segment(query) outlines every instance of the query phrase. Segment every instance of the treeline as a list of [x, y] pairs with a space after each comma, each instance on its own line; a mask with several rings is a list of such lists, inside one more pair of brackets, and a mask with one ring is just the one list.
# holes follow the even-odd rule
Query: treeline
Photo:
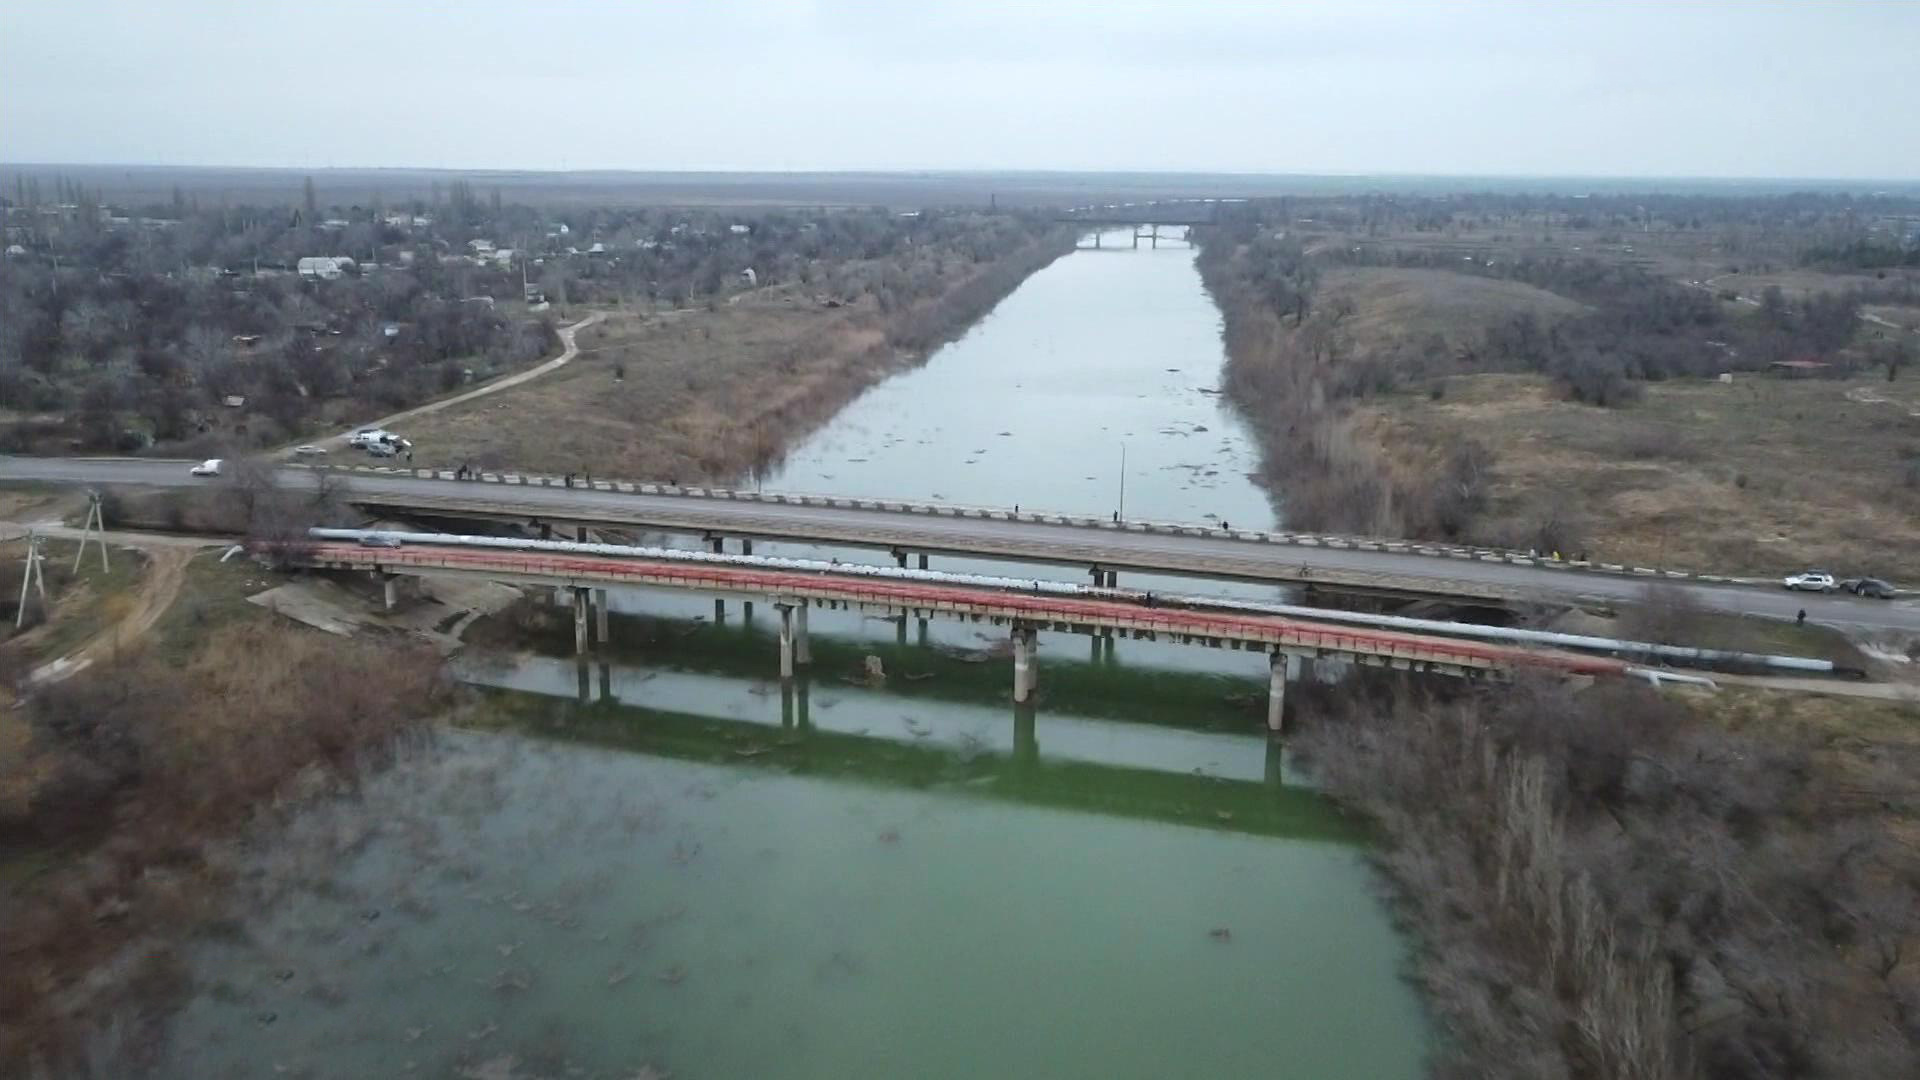
[[1434, 1074], [1461, 1078], [1908, 1077], [1920, 1074], [1920, 856], [1901, 837], [1920, 813], [1920, 750], [1910, 741], [1828, 744], [1795, 730], [1748, 737], [1692, 715], [1679, 700], [1623, 685], [1575, 691], [1557, 682], [1439, 700], [1401, 687], [1309, 710], [1301, 744], [1330, 794], [1377, 821], [1386, 840], [1381, 862], [1394, 883], [1401, 911], [1420, 939], [1419, 975], [1446, 1027]]
[[1222, 311], [1227, 356], [1225, 390], [1260, 435], [1264, 479], [1291, 527], [1382, 536], [1462, 536], [1487, 502], [1493, 457], [1480, 443], [1464, 442], [1415, 471], [1395, 467], [1371, 437], [1357, 429], [1340, 402], [1364, 391], [1353, 379], [1355, 368], [1313, 332], [1318, 272], [1300, 244], [1263, 219], [1258, 206], [1230, 213], [1221, 224], [1197, 232], [1201, 277]]
[[[398, 205], [324, 206], [310, 187], [304, 206], [202, 207], [187, 199], [138, 208], [107, 207], [79, 186], [60, 185], [50, 204], [24, 185], [5, 206], [9, 255], [0, 265], [0, 403], [0, 449], [135, 451], [158, 445], [177, 452], [257, 447], [293, 439], [329, 417], [361, 417], [394, 410], [529, 362], [557, 347], [553, 322], [536, 301], [686, 304], [755, 286], [796, 285], [831, 303], [872, 295], [884, 312], [911, 311], [984, 265], [1023, 251], [1058, 229], [1043, 218], [955, 211], [901, 214], [883, 210], [718, 212], [667, 209], [571, 208], [555, 213], [479, 197], [467, 182], [455, 182], [441, 198]], [[303, 257], [351, 257], [326, 281], [294, 273]]]
[[1860, 352], [1848, 349], [1858, 333], [1863, 294], [1857, 291], [1818, 292], [1791, 303], [1776, 286], [1762, 291], [1757, 312], [1730, 316], [1721, 302], [1731, 297], [1679, 284], [1634, 265], [1588, 258], [1495, 257], [1465, 258], [1445, 252], [1373, 247], [1329, 255], [1340, 265], [1430, 269], [1520, 282], [1583, 302], [1591, 311], [1549, 323], [1526, 311], [1493, 323], [1475, 340], [1407, 345], [1389, 355], [1362, 358], [1360, 384], [1379, 388], [1461, 371], [1514, 371], [1548, 374], [1560, 381], [1573, 399], [1597, 405], [1616, 405], [1638, 397], [1637, 382], [1761, 370], [1778, 361], [1812, 359], [1825, 363], [1830, 374], [1846, 375], [1864, 366], [1902, 366], [1912, 350], [1895, 337]]

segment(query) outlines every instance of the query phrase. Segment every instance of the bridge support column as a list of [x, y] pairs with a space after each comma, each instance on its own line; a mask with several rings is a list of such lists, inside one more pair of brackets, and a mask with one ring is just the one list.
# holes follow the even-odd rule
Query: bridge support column
[[391, 612], [397, 608], [400, 596], [399, 577], [394, 575], [387, 575], [383, 581], [383, 601], [385, 610]]
[[1016, 766], [1027, 768], [1037, 763], [1039, 755], [1037, 739], [1036, 709], [1031, 702], [1016, 704], [1014, 712], [1014, 752], [1013, 759]]
[[582, 587], [574, 587], [572, 601], [574, 614], [576, 654], [583, 656], [588, 653], [590, 643], [589, 610], [591, 605], [590, 590]]
[[604, 648], [610, 641], [609, 622], [609, 614], [607, 600], [607, 590], [603, 588], [593, 589], [593, 601], [595, 612], [595, 627], [597, 643]]
[[1014, 672], [1013, 700], [1017, 703], [1024, 703], [1030, 700], [1037, 685], [1037, 633], [1033, 628], [1016, 626], [1012, 632]]
[[584, 525], [579, 525], [576, 530], [576, 541], [583, 543], [588, 542], [589, 538], [589, 529]]
[[744, 537], [741, 541], [741, 554], [745, 556], [752, 556], [752, 541]]
[[795, 670], [795, 645], [793, 619], [794, 605], [787, 603], [775, 603], [775, 607], [779, 615], [779, 666], [780, 676], [783, 682], [789, 681], [793, 678]]
[[796, 664], [804, 666], [812, 663], [808, 627], [808, 611], [810, 606], [805, 600], [798, 603], [794, 615], [794, 658]]
[[905, 550], [895, 549], [893, 553], [896, 558], [898, 566], [903, 569], [908, 568], [908, 554]]
[[918, 569], [925, 571], [929, 569], [929, 555], [923, 552], [918, 555]]
[[1269, 696], [1266, 721], [1269, 732], [1278, 734], [1283, 730], [1286, 686], [1291, 658], [1290, 654], [1276, 650], [1271, 656]]

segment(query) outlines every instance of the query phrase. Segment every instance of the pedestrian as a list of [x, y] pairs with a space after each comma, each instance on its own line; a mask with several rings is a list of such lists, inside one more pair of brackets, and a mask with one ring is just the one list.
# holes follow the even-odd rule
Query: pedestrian
[[1020, 512], [1020, 508], [1018, 502], [1013, 507], [1013, 513], [1017, 516]]
[[1112, 519], [1113, 523], [1117, 524], [1119, 520], [1118, 510], [1113, 512]]
[[1231, 531], [1231, 527], [1229, 522], [1223, 519], [1222, 518], [1221, 525], [1222, 531]]
[[1804, 626], [1807, 614], [1804, 609], [1800, 609], [1797, 614], [1796, 621], [1796, 625], [1800, 626]]

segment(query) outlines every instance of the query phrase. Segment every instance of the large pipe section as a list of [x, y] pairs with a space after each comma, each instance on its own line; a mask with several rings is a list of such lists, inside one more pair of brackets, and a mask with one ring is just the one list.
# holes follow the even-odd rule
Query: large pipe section
[[556, 552], [743, 566], [977, 587], [1042, 594], [1125, 601], [1167, 608], [1231, 611], [1511, 643], [1546, 646], [1702, 665], [1742, 665], [1805, 673], [1831, 674], [1839, 670], [1832, 660], [1720, 650], [1481, 624], [1368, 613], [1203, 595], [1158, 593], [1046, 580], [959, 573], [827, 560], [740, 555], [669, 548], [454, 534], [317, 528], [308, 531], [316, 539], [362, 542], [367, 541]]

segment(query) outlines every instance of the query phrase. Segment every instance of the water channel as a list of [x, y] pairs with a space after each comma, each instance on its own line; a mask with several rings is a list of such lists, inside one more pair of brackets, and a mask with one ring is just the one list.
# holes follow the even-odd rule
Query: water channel
[[[505, 651], [473, 652], [457, 668], [488, 702], [480, 728], [445, 732], [347, 799], [304, 814], [258, 856], [239, 933], [195, 951], [195, 995], [175, 1021], [167, 1076], [634, 1076], [649, 1067], [681, 1077], [1410, 1077], [1419, 1074], [1428, 1031], [1355, 829], [1310, 791], [1261, 732], [1264, 658], [1249, 654], [1043, 634], [1038, 707], [1014, 708], [1002, 629], [970, 624], [911, 626], [845, 613], [815, 613], [813, 672], [793, 686], [775, 678], [771, 614], [731, 604], [718, 622], [710, 600], [635, 591], [615, 596], [614, 643], [591, 666], [574, 663], [569, 618]], [[1219, 318], [1182, 243], [1132, 251], [1123, 232], [1038, 272], [960, 341], [868, 393], [792, 452], [766, 488], [1001, 504], [1096, 514], [1273, 525], [1267, 498], [1246, 478], [1256, 454], [1219, 394]], [[1081, 571], [942, 560], [935, 566], [1087, 580]], [[889, 562], [885, 553], [847, 551], [836, 557]]]

